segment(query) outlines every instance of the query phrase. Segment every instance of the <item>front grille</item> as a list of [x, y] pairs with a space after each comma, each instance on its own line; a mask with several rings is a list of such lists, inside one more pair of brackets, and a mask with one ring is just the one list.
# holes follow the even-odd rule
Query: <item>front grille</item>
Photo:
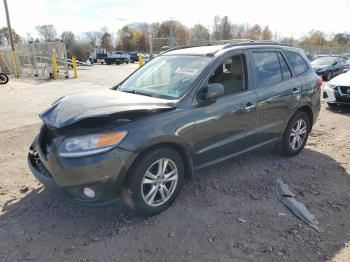
[[[350, 103], [350, 94], [346, 93], [348, 87], [341, 86], [343, 87], [338, 87], [338, 88], [334, 90], [334, 94], [337, 102], [348, 103]], [[343, 92], [344, 90], [345, 92]]]
[[336, 101], [339, 102], [350, 103], [350, 95], [348, 96], [336, 96]]
[[340, 92], [344, 95], [350, 95], [350, 92], [349, 94], [350, 91], [348, 93], [348, 89], [349, 91], [350, 89], [350, 86], [339, 86]]
[[58, 137], [58, 134], [56, 130], [52, 129], [45, 125], [44, 125], [41, 130], [41, 131], [39, 139], [39, 144], [42, 151], [45, 155], [46, 156], [51, 152], [51, 148], [52, 142], [54, 138]]

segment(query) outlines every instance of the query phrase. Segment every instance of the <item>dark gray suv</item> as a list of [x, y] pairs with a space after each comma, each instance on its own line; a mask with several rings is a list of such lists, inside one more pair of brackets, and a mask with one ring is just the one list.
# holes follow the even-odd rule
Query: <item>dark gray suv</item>
[[170, 51], [153, 59], [111, 90], [65, 96], [54, 102], [47, 110], [40, 114], [43, 124], [29, 151], [28, 160], [29, 167], [36, 178], [44, 184], [56, 188], [70, 199], [83, 204], [100, 205], [122, 199], [130, 208], [143, 215], [154, 215], [167, 209], [176, 198], [186, 178], [190, 178], [194, 171], [263, 146], [275, 144], [284, 155], [291, 156], [298, 154], [303, 149], [320, 110], [320, 87], [323, 81], [316, 75], [303, 52], [295, 47], [271, 42], [243, 42], [223, 45], [185, 48]]

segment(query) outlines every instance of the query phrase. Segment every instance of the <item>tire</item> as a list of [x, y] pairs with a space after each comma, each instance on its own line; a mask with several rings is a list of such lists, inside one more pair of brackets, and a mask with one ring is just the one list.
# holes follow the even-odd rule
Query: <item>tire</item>
[[[278, 145], [280, 153], [286, 156], [294, 156], [300, 153], [304, 148], [311, 130], [311, 123], [309, 118], [307, 114], [301, 111], [297, 111], [290, 120], [283, 135], [281, 140]], [[294, 136], [292, 134], [293, 130], [298, 133]], [[298, 124], [301, 124], [299, 131], [298, 129]], [[305, 132], [301, 131], [305, 128]], [[298, 136], [300, 139], [299, 141]]]
[[326, 80], [329, 81], [332, 79], [333, 75], [332, 71], [330, 71], [327, 73]]
[[[128, 173], [126, 185], [123, 190], [122, 196], [125, 203], [129, 208], [137, 214], [143, 216], [152, 216], [161, 213], [171, 206], [171, 205], [175, 200], [183, 185], [184, 179], [184, 167], [182, 159], [176, 151], [171, 148], [161, 147], [147, 151], [137, 159], [135, 163]], [[166, 164], [165, 176], [162, 172], [158, 173], [160, 165], [160, 163]], [[168, 175], [170, 175], [167, 182], [162, 181], [162, 177], [166, 177]]]
[[0, 74], [0, 84], [7, 84], [9, 82], [9, 78], [8, 75], [1, 73]]

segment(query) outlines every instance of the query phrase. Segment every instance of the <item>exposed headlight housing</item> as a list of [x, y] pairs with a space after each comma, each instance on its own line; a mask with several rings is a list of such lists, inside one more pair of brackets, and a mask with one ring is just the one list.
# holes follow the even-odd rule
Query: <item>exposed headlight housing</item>
[[59, 151], [59, 156], [66, 158], [80, 157], [92, 155], [105, 152], [113, 148], [119, 144], [123, 140], [127, 134], [127, 131], [118, 131], [116, 132], [103, 133], [84, 135], [78, 136], [65, 138], [60, 146]]

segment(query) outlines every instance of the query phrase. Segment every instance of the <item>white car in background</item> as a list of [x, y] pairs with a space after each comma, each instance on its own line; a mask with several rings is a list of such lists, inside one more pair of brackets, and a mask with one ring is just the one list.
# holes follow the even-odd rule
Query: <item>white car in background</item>
[[325, 84], [325, 86], [323, 90], [323, 97], [324, 99], [330, 107], [334, 106], [338, 104], [346, 104], [350, 105], [350, 71], [349, 71], [344, 74], [342, 74], [334, 78]]

